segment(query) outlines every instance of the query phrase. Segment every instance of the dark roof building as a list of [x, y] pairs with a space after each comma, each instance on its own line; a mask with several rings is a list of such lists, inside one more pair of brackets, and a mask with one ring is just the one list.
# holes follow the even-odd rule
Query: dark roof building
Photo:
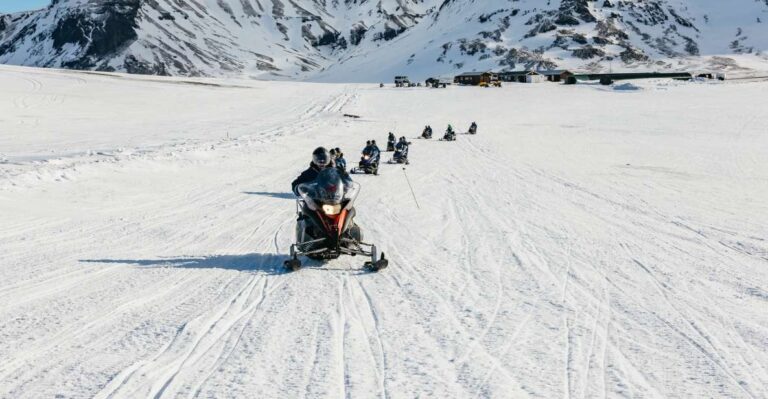
[[629, 73], [614, 73], [580, 74], [575, 76], [580, 80], [598, 80], [601, 84], [608, 85], [618, 80], [656, 79], [663, 78], [672, 79], [687, 80], [692, 79], [693, 75], [688, 72], [633, 72]]
[[508, 82], [529, 83], [533, 83], [538, 82], [541, 75], [535, 71], [531, 70], [525, 70], [521, 71], [512, 71], [500, 72], [498, 75], [500, 80]]
[[492, 72], [467, 72], [456, 76], [454, 79], [454, 83], [458, 84], [467, 85], [479, 85], [482, 83], [491, 83], [491, 82], [499, 79], [498, 75]]
[[541, 75], [545, 76], [546, 80], [551, 82], [555, 82], [566, 81], [570, 76], [574, 76], [575, 74], [568, 70], [547, 70], [543, 71], [538, 71]]

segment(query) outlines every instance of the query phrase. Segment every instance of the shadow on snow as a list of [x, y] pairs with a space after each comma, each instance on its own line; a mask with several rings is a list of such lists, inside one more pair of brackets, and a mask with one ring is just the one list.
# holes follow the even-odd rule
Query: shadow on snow
[[297, 197], [292, 193], [287, 193], [267, 192], [247, 192], [247, 191], [242, 193], [252, 195], [257, 195], [281, 199], [289, 199], [293, 200]]
[[253, 254], [235, 255], [186, 256], [178, 257], [164, 257], [156, 259], [85, 259], [79, 261], [86, 263], [121, 264], [132, 265], [140, 267], [161, 267], [178, 268], [201, 269], [219, 269], [254, 272], [258, 272], [270, 274], [281, 274], [285, 272], [283, 265], [283, 261], [287, 259], [289, 255], [279, 254], [271, 254], [251, 253]]
[[[235, 255], [188, 256], [176, 257], [163, 257], [155, 259], [83, 259], [79, 261], [85, 263], [121, 264], [147, 268], [176, 268], [199, 269], [219, 269], [268, 274], [272, 275], [288, 273], [282, 264], [290, 256], [283, 254], [269, 254], [251, 253], [253, 254]], [[303, 269], [343, 272], [352, 272], [356, 274], [369, 274], [367, 270], [349, 268], [330, 265], [326, 262], [302, 257]]]

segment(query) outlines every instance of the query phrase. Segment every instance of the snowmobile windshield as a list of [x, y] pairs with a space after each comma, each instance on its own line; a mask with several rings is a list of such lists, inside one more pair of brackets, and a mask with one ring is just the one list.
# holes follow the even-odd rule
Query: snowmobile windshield
[[309, 198], [313, 202], [323, 204], [337, 205], [341, 203], [344, 198], [345, 190], [344, 183], [340, 173], [336, 168], [326, 168], [320, 172], [314, 182], [300, 185], [298, 190], [302, 197]]

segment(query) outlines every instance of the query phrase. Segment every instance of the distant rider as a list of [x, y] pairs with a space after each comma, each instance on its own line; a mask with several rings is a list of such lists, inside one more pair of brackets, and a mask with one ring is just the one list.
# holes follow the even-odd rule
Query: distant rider
[[346, 160], [344, 159], [344, 155], [341, 150], [341, 149], [337, 147], [333, 150], [331, 150], [335, 153], [335, 157], [334, 161], [336, 165], [336, 167], [342, 171], [346, 171]]
[[396, 150], [401, 151], [405, 151], [407, 154], [407, 149], [410, 143], [406, 140], [405, 136], [401, 136], [399, 140], [396, 145]]

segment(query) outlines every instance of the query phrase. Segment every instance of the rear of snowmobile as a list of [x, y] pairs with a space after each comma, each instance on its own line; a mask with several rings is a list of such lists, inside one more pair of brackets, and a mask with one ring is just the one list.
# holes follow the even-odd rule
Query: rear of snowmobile
[[334, 171], [327, 172], [328, 176], [319, 176], [318, 182], [299, 185], [298, 190], [301, 198], [297, 200], [297, 212], [299, 216], [297, 223], [296, 242], [290, 249], [290, 258], [284, 262], [285, 267], [292, 271], [300, 269], [302, 265], [299, 256], [305, 256], [313, 259], [324, 260], [335, 259], [343, 255], [370, 257], [363, 266], [369, 271], [378, 271], [388, 266], [388, 261], [375, 245], [363, 242], [360, 228], [354, 224], [355, 209], [353, 205], [360, 189], [359, 184], [352, 182], [348, 183], [349, 187], [345, 192], [344, 185], [337, 173], [333, 176]]

